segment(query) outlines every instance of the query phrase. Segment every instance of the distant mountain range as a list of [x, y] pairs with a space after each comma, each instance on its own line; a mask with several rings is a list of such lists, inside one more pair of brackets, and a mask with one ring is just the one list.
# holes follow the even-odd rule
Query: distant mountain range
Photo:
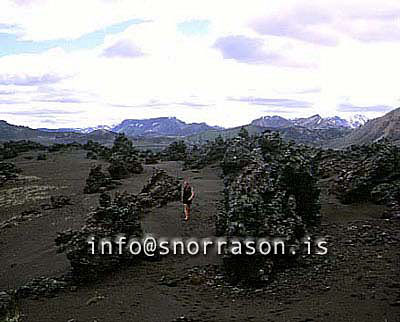
[[[217, 126], [210, 126], [205, 123], [186, 123], [174, 117], [159, 117], [161, 118], [139, 119], [128, 119], [123, 121], [119, 124], [110, 126], [106, 125], [100, 125], [95, 127], [81, 128], [60, 128], [56, 129], [40, 128], [38, 130], [46, 132], [61, 133], [75, 132], [84, 134], [99, 130], [105, 130], [117, 133], [123, 133], [131, 137], [161, 137], [159, 136], [184, 137], [199, 134], [208, 131], [220, 131], [225, 130], [221, 127]], [[279, 129], [291, 127], [303, 127], [311, 130], [318, 129], [331, 129], [336, 128], [340, 129], [345, 128], [350, 129], [357, 128], [365, 124], [368, 120], [365, 116], [357, 115], [350, 119], [346, 120], [337, 116], [324, 118], [319, 115], [314, 115], [307, 118], [288, 119], [278, 116], [268, 116], [262, 117], [251, 122], [251, 124], [257, 127]]]
[[159, 149], [170, 143], [178, 137], [183, 137], [210, 130], [221, 130], [221, 127], [210, 126], [205, 123], [186, 123], [174, 117], [161, 117], [141, 120], [125, 120], [120, 124], [113, 126], [102, 125], [94, 127], [84, 128], [66, 128], [50, 129], [46, 128], [32, 129], [28, 127], [12, 125], [4, 121], [0, 121], [0, 141], [21, 140], [32, 140], [43, 144], [66, 143], [76, 142], [81, 143], [85, 143], [90, 140], [109, 145], [113, 142], [118, 133], [123, 133], [135, 140], [135, 145], [145, 148], [154, 148]]
[[102, 125], [96, 127], [82, 128], [67, 128], [53, 129], [41, 128], [37, 130], [48, 132], [66, 132], [89, 133], [96, 130], [106, 130], [117, 133], [123, 133], [130, 137], [143, 136], [186, 136], [210, 130], [219, 130], [223, 128], [215, 126], [210, 126], [205, 123], [186, 123], [174, 117], [159, 117], [161, 118], [139, 119], [127, 119], [117, 125], [110, 126]]
[[[100, 125], [95, 127], [81, 128], [60, 128], [56, 129], [40, 128], [38, 130], [49, 132], [65, 132], [88, 133], [98, 130], [105, 130], [117, 133], [124, 133], [129, 136], [188, 136], [211, 130], [223, 130], [223, 127], [214, 126], [210, 126], [205, 123], [186, 123], [174, 117], [159, 117], [161, 118], [139, 119], [127, 119], [116, 125]], [[251, 125], [268, 128], [285, 128], [295, 126], [304, 127], [310, 129], [352, 128], [357, 128], [365, 124], [369, 119], [362, 115], [356, 115], [348, 120], [346, 120], [337, 116], [324, 118], [317, 114], [307, 118], [303, 118], [287, 119], [280, 116], [265, 116], [251, 122]]]
[[36, 129], [38, 130], [48, 132], [56, 133], [63, 132], [70, 132], [81, 133], [85, 134], [90, 133], [94, 131], [101, 130], [112, 131], [113, 126], [104, 125], [100, 125], [95, 127], [79, 128], [59, 128], [55, 129], [41, 128]]
[[112, 128], [112, 131], [118, 133], [123, 133], [129, 136], [186, 136], [210, 130], [219, 130], [223, 128], [216, 126], [210, 126], [205, 123], [186, 123], [174, 117], [162, 117], [158, 118], [155, 118], [139, 120], [135, 119], [124, 120], [122, 123]]
[[324, 118], [317, 114], [307, 118], [302, 118], [288, 119], [278, 116], [268, 116], [262, 117], [251, 122], [251, 126], [252, 125], [269, 128], [286, 128], [296, 126], [300, 127], [304, 127], [308, 129], [321, 129], [344, 128], [348, 128], [352, 129], [357, 128], [365, 124], [368, 120], [368, 118], [362, 115], [356, 115], [348, 120], [346, 120], [337, 116]]
[[185, 140], [194, 144], [200, 144], [205, 142], [208, 140], [213, 140], [219, 136], [220, 136], [226, 139], [236, 137], [243, 126], [248, 131], [250, 135], [260, 134], [267, 130], [279, 132], [281, 136], [284, 140], [288, 140], [303, 144], [306, 144], [323, 147], [328, 142], [332, 140], [344, 137], [355, 130], [348, 128], [332, 128], [312, 129], [305, 127], [298, 126], [278, 127], [266, 127], [251, 124], [222, 130], [217, 130], [207, 131], [186, 137]]
[[367, 144], [385, 138], [394, 143], [400, 145], [400, 107], [388, 113], [381, 117], [371, 120], [361, 127], [353, 131], [346, 136], [342, 138], [335, 140], [330, 143], [331, 147], [340, 148], [348, 146], [354, 144]]
[[[252, 121], [249, 125], [244, 126], [250, 134], [254, 134], [261, 133], [267, 130], [275, 131], [279, 132], [284, 139], [293, 141], [304, 144], [311, 144], [317, 146], [325, 146], [328, 142], [345, 137], [368, 122], [368, 118], [362, 115], [356, 115], [348, 120], [346, 120], [337, 116], [324, 118], [317, 114], [307, 118], [303, 118], [287, 119], [280, 116], [265, 116]], [[219, 130], [211, 130], [192, 135], [186, 138], [189, 141], [198, 144], [208, 140], [212, 140], [220, 135], [225, 138], [229, 138], [237, 136], [241, 127]]]
[[[215, 138], [220, 135], [227, 138], [236, 136], [241, 127], [225, 129], [217, 126], [210, 126], [205, 123], [186, 123], [174, 117], [161, 117], [141, 120], [133, 119], [125, 120], [119, 124], [114, 126], [101, 125], [96, 127], [84, 128], [36, 129], [8, 124], [6, 121], [0, 121], [0, 141], [17, 140], [33, 140], [44, 144], [78, 142], [83, 143], [91, 140], [106, 144], [111, 144], [118, 133], [123, 133], [132, 138], [136, 144], [145, 147], [150, 146], [160, 148], [176, 139], [180, 138], [192, 143], [201, 143]], [[315, 115], [305, 118], [288, 119], [278, 116], [267, 116], [259, 118], [244, 126], [250, 134], [261, 133], [266, 130], [279, 131], [284, 139], [295, 141], [299, 143], [311, 144], [326, 147], [340, 148], [354, 144], [360, 144], [369, 143], [385, 137], [392, 141], [400, 144], [400, 108], [376, 119], [368, 120], [365, 116], [357, 115], [347, 120], [337, 116], [324, 118], [319, 115]]]

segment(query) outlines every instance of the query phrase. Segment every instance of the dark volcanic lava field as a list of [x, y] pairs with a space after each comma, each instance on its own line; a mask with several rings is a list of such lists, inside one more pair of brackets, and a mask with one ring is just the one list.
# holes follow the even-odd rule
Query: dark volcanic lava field
[[[28, 322], [50, 322], [183, 321], [262, 321], [319, 322], [323, 321], [400, 322], [400, 220], [381, 219], [383, 207], [370, 204], [343, 205], [328, 193], [327, 182], [323, 180], [319, 182], [322, 189], [322, 223], [313, 233], [328, 240], [328, 255], [306, 256], [299, 265], [292, 266], [276, 274], [267, 285], [252, 288], [229, 284], [223, 277], [220, 257], [212, 254], [205, 256], [169, 255], [158, 261], [141, 261], [134, 265], [116, 270], [96, 281], [82, 285], [70, 285], [64, 290], [48, 297], [32, 296], [19, 300], [16, 304], [21, 320]], [[91, 165], [102, 161], [87, 160], [85, 150], [50, 153], [47, 160], [26, 159], [28, 152], [11, 161], [23, 170], [17, 181], [0, 188], [0, 290], [16, 289], [39, 277], [57, 277], [70, 271], [69, 262], [63, 253], [57, 254], [54, 239], [60, 230], [82, 227], [87, 213], [98, 204], [99, 194], [82, 194]], [[169, 175], [180, 178], [189, 178], [196, 193], [190, 222], [184, 222], [181, 202], [172, 202], [160, 208], [154, 208], [140, 217], [144, 231], [163, 237], [215, 237], [214, 221], [217, 211], [217, 203], [222, 197], [223, 184], [218, 166], [209, 166], [197, 171], [182, 171], [181, 162], [170, 161], [144, 167], [144, 172], [123, 180], [121, 186], [110, 192], [123, 191], [138, 194], [155, 167], [166, 170]], [[68, 196], [72, 204], [58, 209], [46, 209], [50, 196]], [[36, 215], [19, 219], [21, 212], [40, 209]]]

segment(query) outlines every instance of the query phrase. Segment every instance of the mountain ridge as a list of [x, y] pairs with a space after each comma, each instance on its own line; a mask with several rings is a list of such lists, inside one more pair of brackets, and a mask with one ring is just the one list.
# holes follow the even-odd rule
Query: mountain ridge
[[361, 115], [355, 115], [348, 120], [342, 118], [338, 116], [328, 117], [323, 118], [318, 113], [309, 117], [289, 119], [284, 118], [280, 116], [264, 116], [260, 118], [253, 120], [250, 124], [257, 126], [272, 128], [283, 128], [295, 126], [304, 127], [310, 129], [318, 129], [341, 128], [347, 128], [352, 129], [357, 128], [364, 125], [368, 120], [365, 116]]
[[219, 130], [224, 128], [217, 126], [210, 126], [204, 122], [196, 123], [187, 123], [178, 119], [175, 117], [156, 117], [158, 118], [140, 119], [124, 119], [121, 123], [109, 126], [107, 125], [99, 125], [94, 127], [80, 128], [60, 128], [56, 129], [42, 128], [38, 128], [37, 130], [48, 132], [67, 132], [86, 133], [90, 133], [96, 130], [106, 130], [117, 133], [123, 133], [129, 136], [184, 136], [198, 133], [202, 131], [213, 130]]
[[354, 130], [346, 136], [342, 138], [336, 140], [332, 142], [331, 147], [337, 148], [341, 148], [356, 144], [360, 145], [375, 142], [382, 139], [387, 139], [392, 142], [396, 144], [400, 145], [400, 108], [398, 108], [389, 112], [383, 116], [370, 120], [363, 126]]
[[96, 130], [89, 133], [63, 132], [49, 132], [31, 128], [24, 126], [13, 125], [3, 120], [0, 120], [0, 142], [10, 141], [29, 140], [44, 144], [67, 143], [77, 142], [78, 143], [85, 143], [89, 140], [95, 141], [104, 144], [112, 144], [117, 134], [106, 130]]
[[[82, 128], [60, 128], [56, 129], [38, 128], [38, 130], [49, 132], [65, 132], [88, 133], [92, 132], [96, 130], [102, 129], [117, 133], [123, 133], [129, 136], [185, 136], [192, 135], [211, 130], [222, 130], [225, 128], [218, 126], [210, 126], [204, 122], [196, 123], [187, 123], [174, 117], [156, 117], [158, 118], [140, 119], [124, 119], [121, 123], [114, 125], [100, 125], [92, 127]], [[365, 124], [368, 119], [362, 115], [354, 115], [350, 120], [346, 120], [337, 116], [323, 118], [318, 113], [309, 117], [289, 119], [276, 115], [272, 116], [264, 116], [254, 120], [250, 124], [261, 127], [270, 128], [285, 128], [293, 126], [305, 127], [309, 129], [347, 128], [356, 128]]]
[[187, 123], [178, 119], [175, 117], [157, 117], [159, 118], [141, 119], [126, 119], [119, 124], [112, 128], [112, 131], [119, 133], [123, 133], [129, 136], [185, 136], [209, 130], [215, 130], [222, 129], [221, 127], [211, 126], [204, 122], [200, 123]]
[[364, 144], [373, 142], [382, 138], [386, 138], [396, 143], [400, 143], [400, 107], [378, 118], [370, 120], [361, 115], [354, 115], [349, 121], [337, 116], [324, 118], [317, 114], [306, 118], [297, 118], [289, 120], [279, 116], [265, 116], [255, 120], [246, 125], [226, 129], [216, 126], [210, 126], [205, 123], [186, 123], [174, 117], [164, 117], [136, 120], [138, 119], [127, 119], [113, 127], [104, 125], [79, 130], [83, 132], [73, 132], [77, 129], [32, 129], [28, 127], [12, 125], [4, 121], [0, 121], [0, 141], [21, 140], [33, 140], [44, 144], [78, 142], [85, 142], [90, 139], [105, 144], [111, 143], [118, 133], [123, 133], [139, 142], [153, 140], [151, 144], [155, 144], [157, 138], [164, 138], [168, 140], [183, 139], [189, 143], [200, 143], [214, 138], [220, 135], [224, 137], [236, 136], [241, 127], [247, 128], [251, 134], [261, 133], [266, 130], [278, 131], [284, 139], [291, 140], [301, 143], [310, 144], [328, 148], [342, 148], [354, 144]]

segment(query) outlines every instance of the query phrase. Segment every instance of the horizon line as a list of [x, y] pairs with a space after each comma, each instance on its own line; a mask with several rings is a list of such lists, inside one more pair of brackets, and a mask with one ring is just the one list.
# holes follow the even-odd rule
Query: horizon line
[[[250, 125], [253, 121], [268, 117], [279, 117], [286, 120], [292, 121], [294, 120], [311, 118], [317, 116], [321, 117], [322, 119], [339, 118], [346, 121], [349, 121], [349, 117], [345, 118], [337, 115], [323, 117], [318, 113], [309, 116], [305, 116], [292, 118], [288, 118], [277, 114], [272, 115], [272, 114], [261, 116], [252, 120], [248, 123], [240, 125], [234, 126], [226, 127], [219, 125], [211, 125], [205, 121], [197, 122], [188, 122], [176, 116], [162, 116], [146, 118], [123, 118], [120, 122], [109, 124], [105, 123], [80, 127], [58, 126], [60, 127], [32, 127], [28, 125], [22, 124], [18, 124], [14, 123], [2, 118], [0, 120], [10, 125], [16, 126], [20, 126], [30, 128], [36, 130], [46, 129], [50, 130], [69, 129], [85, 129], [93, 127], [99, 127], [104, 126], [111, 127], [115, 127], [121, 124], [125, 121], [142, 121], [160, 119], [175, 119], [189, 125], [192, 124], [205, 124], [212, 127], [219, 127], [223, 129], [237, 128], [243, 126]], [[377, 117], [373, 118], [369, 118], [363, 114], [359, 113], [354, 113], [353, 116], [361, 116], [365, 117], [369, 121], [383, 116], [399, 108], [394, 108], [394, 109]]]

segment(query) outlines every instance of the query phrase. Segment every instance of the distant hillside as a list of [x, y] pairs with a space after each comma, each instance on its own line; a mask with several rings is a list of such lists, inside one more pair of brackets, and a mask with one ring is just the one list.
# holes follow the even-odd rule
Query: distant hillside
[[[203, 132], [198, 134], [188, 136], [184, 139], [189, 142], [197, 144], [206, 142], [207, 140], [211, 141], [220, 136], [225, 139], [233, 138], [237, 136], [242, 127], [243, 126], [238, 127], [220, 130], [211, 130]], [[250, 135], [258, 134], [263, 132], [267, 129], [262, 127], [253, 125], [245, 125], [244, 128], [248, 131]]]
[[123, 133], [131, 137], [140, 136], [185, 136], [199, 133], [210, 130], [222, 129], [219, 127], [210, 126], [205, 123], [186, 123], [174, 117], [159, 117], [161, 118], [156, 118], [137, 120], [134, 119], [130, 120], [125, 120], [120, 124], [112, 128], [112, 131], [119, 133]]
[[18, 126], [12, 125], [6, 122], [7, 121], [0, 120], [0, 141], [19, 140], [28, 140], [34, 137], [41, 137], [46, 138], [50, 136], [52, 134], [43, 133], [40, 131], [36, 130], [26, 127], [22, 126]]
[[297, 143], [305, 144], [314, 146], [325, 147], [326, 143], [334, 139], [340, 138], [345, 136], [352, 132], [353, 130], [349, 128], [345, 128], [341, 127], [337, 128], [321, 128], [311, 129], [304, 127], [295, 126], [282, 129], [278, 129], [278, 131], [281, 135], [283, 139], [293, 141]]
[[141, 150], [145, 150], [160, 151], [167, 147], [170, 144], [177, 140], [177, 138], [175, 137], [152, 137], [145, 136], [141, 137], [130, 137], [135, 147]]
[[73, 143], [71, 142], [86, 143], [89, 139], [104, 144], [111, 144], [114, 140], [117, 134], [106, 130], [96, 130], [88, 134], [69, 132], [49, 132], [33, 129], [28, 127], [12, 125], [4, 121], [0, 121], [0, 142], [8, 141], [29, 140], [47, 145], [57, 143]]
[[353, 131], [348, 135], [340, 139], [333, 141], [331, 145], [332, 147], [339, 148], [345, 147], [354, 144], [364, 144], [371, 143], [380, 139], [385, 138], [397, 144], [400, 144], [400, 107], [390, 112], [383, 116], [369, 121], [362, 127]]

